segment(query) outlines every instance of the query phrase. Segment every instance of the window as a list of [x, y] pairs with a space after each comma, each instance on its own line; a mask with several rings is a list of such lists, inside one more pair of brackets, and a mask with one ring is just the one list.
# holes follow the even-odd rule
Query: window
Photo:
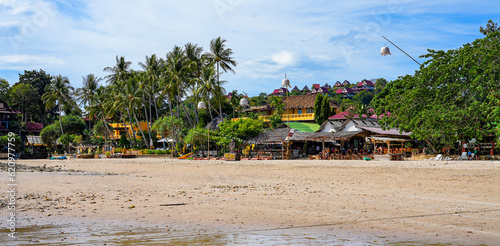
[[302, 114], [302, 109], [298, 109], [298, 114]]
[[312, 108], [307, 108], [306, 113], [314, 113], [314, 109]]

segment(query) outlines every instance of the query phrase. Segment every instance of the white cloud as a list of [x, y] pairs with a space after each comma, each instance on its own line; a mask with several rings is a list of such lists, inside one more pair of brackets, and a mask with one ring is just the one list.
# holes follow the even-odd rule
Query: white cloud
[[28, 55], [9, 55], [7, 56], [0, 56], [0, 69], [5, 70], [17, 70], [45, 68], [50, 68], [61, 67], [66, 63], [61, 59], [54, 57], [48, 57]]
[[[450, 7], [452, 0], [438, 0], [431, 4], [413, 0], [392, 0], [379, 2], [370, 0], [352, 1], [274, 1], [256, 0], [252, 1], [218, 0], [200, 1], [192, 0], [180, 1], [148, 0], [142, 1], [96, 0], [82, 1], [81, 6], [65, 3], [60, 0], [0, 0], [0, 57], [0, 69], [21, 72], [25, 69], [47, 69], [49, 73], [67, 75], [77, 88], [83, 76], [92, 72], [101, 77], [107, 75], [102, 68], [115, 65], [115, 55], [123, 55], [133, 63], [133, 69], [139, 69], [138, 62], [144, 61], [144, 56], [154, 54], [163, 57], [175, 45], [181, 46], [188, 42], [196, 43], [207, 49], [211, 39], [221, 36], [227, 40], [227, 45], [234, 50], [234, 57], [238, 64], [235, 75], [226, 74], [221, 78], [229, 81], [227, 91], [252, 85], [258, 91], [269, 91], [279, 83], [286, 72], [292, 81], [308, 85], [312, 82], [323, 83], [345, 79], [353, 81], [365, 78], [383, 77], [393, 79], [415, 69], [414, 64], [399, 57], [381, 58], [379, 52], [381, 46], [390, 45], [379, 36], [385, 35], [415, 57], [425, 53], [425, 48], [448, 49], [470, 41], [480, 36], [479, 32], [473, 34], [492, 17], [480, 16], [482, 12], [468, 10], [473, 4], [475, 9], [487, 5], [489, 13], [500, 13], [500, 9], [491, 7], [497, 1], [484, 1], [472, 4], [455, 4]], [[458, 17], [450, 19], [453, 14], [470, 17], [465, 21]], [[216, 9], [215, 2], [223, 3], [224, 9]], [[49, 19], [32, 19], [36, 14]], [[23, 29], [32, 31], [22, 36]]]

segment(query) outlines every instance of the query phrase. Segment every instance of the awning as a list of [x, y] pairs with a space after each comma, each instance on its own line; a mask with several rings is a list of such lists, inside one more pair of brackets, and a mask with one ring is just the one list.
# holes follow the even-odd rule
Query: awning
[[384, 137], [380, 137], [372, 136], [374, 137], [369, 137], [367, 138], [373, 140], [371, 141], [379, 142], [396, 141], [402, 142], [407, 141], [411, 141], [411, 139], [394, 138]]
[[363, 131], [343, 131], [339, 132], [316, 132], [311, 135], [312, 136], [306, 137], [306, 140], [313, 141], [321, 141], [326, 140], [324, 141], [339, 140], [347, 140], [357, 135]]
[[386, 135], [404, 136], [409, 136], [411, 133], [404, 132], [400, 133], [397, 129], [393, 129], [383, 130], [382, 128], [366, 127], [358, 127], [360, 128], [377, 134]]

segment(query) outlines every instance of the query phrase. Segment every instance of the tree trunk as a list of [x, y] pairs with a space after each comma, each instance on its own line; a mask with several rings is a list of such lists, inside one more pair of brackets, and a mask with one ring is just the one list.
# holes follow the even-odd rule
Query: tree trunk
[[431, 143], [429, 139], [426, 139], [426, 143], [430, 146], [433, 152], [433, 153], [437, 153], [436, 149], [435, 148], [432, 143]]
[[[132, 119], [133, 119], [130, 113], [130, 112], [129, 108], [125, 108], [127, 109], [127, 113], [129, 118], [130, 126], [131, 129], [133, 134], [133, 140], [135, 145], [137, 142], [137, 140], [136, 142], [137, 138], [135, 130], [132, 124]], [[127, 130], [128, 132], [128, 129]]]
[[[222, 115], [221, 100], [217, 100], [219, 101], [219, 114], [221, 118], [221, 122], [225, 121], [224, 120], [223, 116]], [[220, 83], [219, 75], [219, 70], [220, 62], [217, 62], [217, 84], [219, 87]]]
[[109, 134], [110, 138], [110, 142], [115, 146], [116, 146], [115, 141], [114, 143], [114, 139], [111, 138], [112, 134], [107, 124], [105, 118], [104, 113], [105, 112], [101, 111], [101, 114], [103, 118], [102, 122], [103, 120], [106, 129]]
[[125, 118], [124, 120], [123, 114], [124, 113], [120, 112], [123, 125], [123, 126], [126, 130], [126, 133], [129, 140], [130, 138], [130, 140], [129, 144], [131, 149], [133, 146], [133, 144], [134, 140], [132, 139], [128, 130], [128, 127], [126, 127]]
[[133, 112], [133, 115], [135, 119], [136, 123], [137, 123], [142, 136], [145, 143], [147, 144], [146, 141], [146, 139], [143, 131], [141, 125], [140, 125], [136, 116], [135, 111], [131, 111]]
[[191, 118], [188, 113], [186, 108], [182, 101], [181, 100], [181, 105], [182, 105], [184, 112], [185, 110], [186, 117], [188, 120], [192, 128], [193, 124]]

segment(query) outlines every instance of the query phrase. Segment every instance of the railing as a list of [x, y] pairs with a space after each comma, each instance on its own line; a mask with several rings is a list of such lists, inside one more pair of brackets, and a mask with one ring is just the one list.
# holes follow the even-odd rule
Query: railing
[[[314, 118], [314, 113], [304, 113], [302, 114], [289, 114], [291, 115], [284, 114], [281, 119], [282, 121], [286, 121], [289, 119], [290, 121], [309, 120], [313, 120]], [[265, 115], [267, 116], [259, 116], [259, 119], [261, 119], [265, 121], [269, 121], [270, 115]], [[230, 119], [233, 121], [237, 121], [240, 119], [245, 119], [248, 117], [239, 117], [241, 118], [236, 118]]]

